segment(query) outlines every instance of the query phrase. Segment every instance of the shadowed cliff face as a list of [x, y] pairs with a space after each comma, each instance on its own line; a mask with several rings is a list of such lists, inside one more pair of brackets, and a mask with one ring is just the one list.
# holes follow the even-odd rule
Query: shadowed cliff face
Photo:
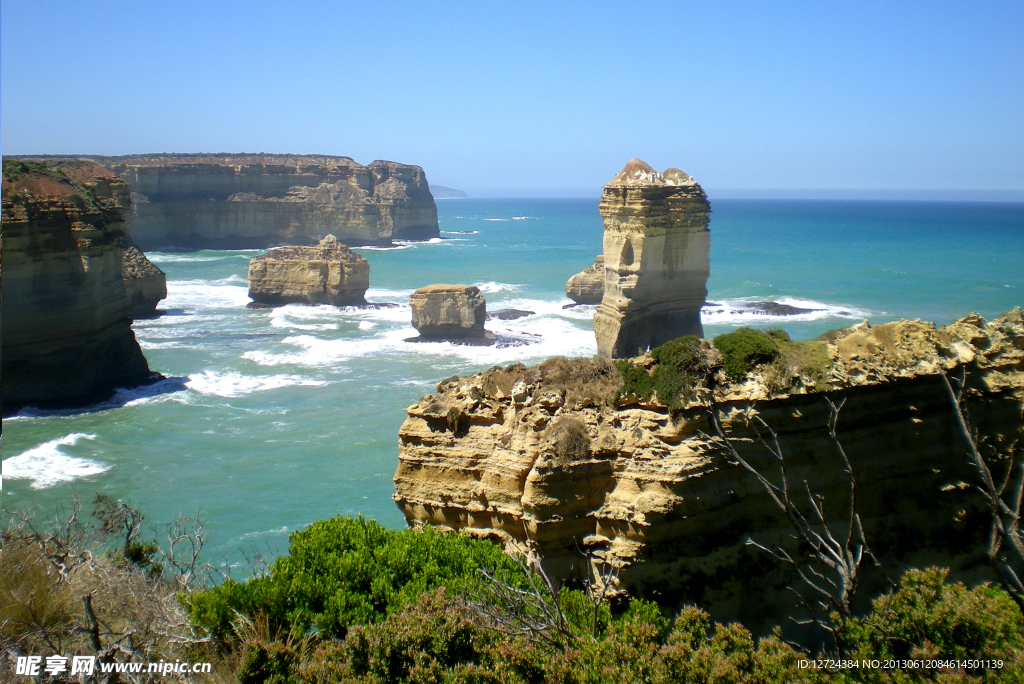
[[[410, 523], [432, 523], [499, 540], [533, 544], [557, 577], [578, 575], [584, 562], [581, 548], [621, 568], [621, 588], [668, 605], [697, 602], [720, 621], [739, 619], [762, 632], [795, 609], [787, 588], [797, 581], [790, 570], [744, 542], [792, 545], [789, 525], [751, 474], [731, 460], [712, 438], [708, 410], [713, 410], [742, 455], [777, 483], [779, 470], [760, 442], [750, 418], [758, 415], [778, 434], [791, 484], [824, 496], [827, 520], [843, 521], [849, 498], [841, 460], [827, 431], [829, 408], [824, 398], [845, 402], [838, 417], [838, 436], [850, 459], [858, 487], [858, 506], [870, 545], [892, 578], [910, 566], [944, 565], [962, 580], [991, 579], [986, 550], [990, 522], [939, 374], [967, 372], [970, 414], [989, 448], [1006, 451], [1015, 440], [1024, 440], [1024, 316], [1019, 308], [988, 324], [975, 315], [942, 329], [917, 321], [854, 326], [815, 344], [828, 352], [825, 376], [780, 362], [755, 368], [740, 383], [730, 382], [715, 351], [703, 342], [711, 370], [691, 387], [677, 412], [657, 399], [616, 398], [607, 375], [584, 369], [589, 360], [560, 361], [584, 368], [555, 382], [545, 366], [490, 371], [439, 385], [439, 392], [408, 408], [401, 428], [395, 499]], [[881, 575], [866, 571], [862, 597], [880, 588]], [[633, 360], [640, 367], [651, 367], [651, 355]]]
[[380, 160], [365, 167], [346, 157], [311, 155], [201, 155], [90, 157], [126, 179], [136, 200], [129, 222], [134, 240], [143, 251], [164, 247], [193, 248], [260, 248], [284, 244], [315, 244], [328, 233], [349, 245], [387, 245], [394, 239], [427, 239], [439, 236], [437, 212], [422, 168]]
[[154, 378], [130, 328], [128, 301], [122, 276], [123, 209], [130, 204], [128, 184], [109, 171], [89, 161], [56, 162], [44, 166], [5, 161], [3, 168], [2, 212], [3, 258], [3, 413], [8, 414], [26, 406], [82, 406], [108, 398], [115, 388], [140, 385]]
[[604, 189], [599, 209], [604, 221], [603, 251], [605, 280], [603, 296], [595, 314], [594, 323], [599, 355], [608, 358], [626, 358], [684, 335], [702, 335], [700, 312], [706, 298], [710, 264], [709, 205], [704, 191], [690, 176], [673, 167], [660, 174], [640, 159], [633, 159]]

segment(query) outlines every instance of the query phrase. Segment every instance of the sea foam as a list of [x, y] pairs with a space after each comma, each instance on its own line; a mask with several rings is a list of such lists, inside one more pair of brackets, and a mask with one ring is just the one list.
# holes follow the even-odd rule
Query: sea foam
[[294, 375], [249, 376], [234, 372], [222, 372], [207, 370], [188, 376], [188, 381], [184, 384], [187, 388], [204, 395], [231, 398], [242, 396], [258, 392], [292, 386], [321, 386], [326, 385], [325, 381]]
[[72, 456], [62, 451], [61, 447], [75, 446], [83, 440], [96, 440], [96, 434], [73, 433], [63, 437], [49, 441], [15, 456], [2, 461], [3, 479], [27, 479], [32, 481], [31, 488], [41, 489], [87, 477], [100, 474], [108, 470], [112, 466], [93, 460]]

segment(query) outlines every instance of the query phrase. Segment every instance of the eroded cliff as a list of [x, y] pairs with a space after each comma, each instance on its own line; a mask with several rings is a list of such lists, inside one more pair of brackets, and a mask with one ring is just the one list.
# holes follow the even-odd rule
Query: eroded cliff
[[129, 222], [133, 238], [143, 251], [163, 247], [194, 248], [260, 248], [285, 244], [315, 244], [328, 233], [349, 245], [387, 245], [394, 239], [427, 239], [439, 236], [437, 210], [422, 168], [383, 160], [364, 166], [349, 158], [323, 155], [192, 154], [184, 155], [140, 155], [90, 158], [121, 175], [128, 183], [136, 201]]
[[309, 247], [302, 246], [278, 248], [249, 261], [247, 276], [249, 295], [255, 303], [278, 306], [290, 303], [325, 304], [336, 306], [366, 305], [365, 293], [369, 286], [370, 267], [366, 259], [356, 254], [332, 235], [327, 235], [317, 246]]
[[707, 294], [706, 285], [710, 270], [709, 204], [702, 188], [692, 177], [673, 167], [660, 174], [641, 160], [633, 158], [604, 189], [599, 208], [604, 224], [603, 252], [605, 280], [602, 299], [595, 313], [594, 326], [599, 355], [608, 358], [626, 358], [684, 335], [702, 335], [700, 314]]
[[[400, 430], [395, 500], [411, 524], [430, 523], [504, 541], [534, 545], [558, 577], [580, 575], [586, 550], [597, 560], [621, 567], [619, 582], [632, 593], [670, 604], [697, 602], [720, 620], [740, 619], [753, 628], [766, 628], [794, 609], [785, 588], [795, 582], [791, 571], [745, 543], [749, 537], [762, 544], [791, 544], [789, 525], [751, 474], [733, 462], [711, 434], [710, 410], [743, 456], [777, 482], [778, 467], [758, 439], [752, 417], [758, 416], [778, 434], [792, 484], [824, 496], [830, 521], [843, 520], [848, 493], [839, 458], [826, 429], [830, 412], [826, 397], [842, 404], [837, 434], [852, 463], [868, 541], [892, 578], [908, 567], [941, 563], [963, 579], [990, 578], [986, 550], [989, 522], [939, 373], [967, 373], [969, 414], [993, 454], [1024, 438], [1024, 316], [1019, 308], [989, 323], [974, 315], [942, 329], [916, 320], [843, 329], [812, 342], [778, 341], [778, 356], [731, 381], [721, 351], [695, 337], [628, 362], [554, 359], [531, 369], [516, 365], [442, 383], [437, 392], [407, 409], [408, 416]], [[867, 576], [866, 585], [881, 582], [881, 576]]]
[[111, 172], [89, 161], [69, 161], [35, 165], [4, 159], [2, 196], [3, 326], [3, 414], [8, 414], [26, 406], [71, 406], [88, 404], [108, 398], [115, 388], [140, 385], [154, 378], [132, 332], [122, 269], [123, 212], [130, 204], [128, 184]]
[[157, 315], [156, 306], [163, 299], [167, 297], [166, 274], [142, 253], [126, 233], [123, 238], [122, 275], [131, 318], [135, 319], [153, 317]]

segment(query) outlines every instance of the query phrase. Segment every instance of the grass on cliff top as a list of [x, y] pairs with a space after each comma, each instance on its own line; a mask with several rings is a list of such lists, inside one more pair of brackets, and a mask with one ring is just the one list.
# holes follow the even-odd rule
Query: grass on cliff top
[[650, 399], [652, 395], [656, 395], [658, 400], [672, 410], [680, 409], [686, 397], [706, 375], [709, 368], [706, 357], [701, 349], [700, 340], [695, 336], [685, 336], [666, 343], [650, 352], [657, 365], [651, 370], [635, 365], [629, 361], [619, 361], [616, 365], [623, 378], [623, 384], [617, 394], [616, 399], [631, 395], [641, 400]]

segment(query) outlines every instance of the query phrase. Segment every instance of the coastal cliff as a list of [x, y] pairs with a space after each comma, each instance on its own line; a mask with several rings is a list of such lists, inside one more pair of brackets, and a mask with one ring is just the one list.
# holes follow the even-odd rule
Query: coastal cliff
[[594, 326], [599, 355], [606, 358], [626, 358], [684, 335], [702, 335], [700, 313], [707, 294], [706, 284], [710, 273], [710, 236], [708, 230], [710, 207], [703, 189], [690, 176], [673, 167], [660, 174], [641, 160], [633, 158], [603, 190], [599, 210], [604, 222], [603, 254], [605, 280], [602, 299], [595, 313]]
[[[400, 432], [394, 498], [410, 524], [429, 523], [504, 542], [532, 545], [557, 577], [580, 576], [586, 550], [594, 562], [618, 566], [620, 587], [668, 606], [696, 602], [721, 621], [739, 619], [754, 629], [768, 629], [778, 615], [793, 614], [786, 588], [795, 581], [792, 571], [745, 543], [748, 538], [766, 545], [791, 544], [789, 525], [752, 475], [730, 459], [711, 426], [711, 410], [740, 454], [772, 479], [778, 479], [777, 464], [758, 440], [754, 415], [776, 431], [791, 482], [825, 497], [827, 518], [841, 521], [849, 494], [840, 461], [828, 432], [829, 400], [843, 403], [838, 420], [838, 436], [851, 462], [858, 489], [858, 507], [872, 548], [892, 578], [907, 568], [941, 563], [961, 579], [991, 579], [986, 551], [990, 522], [939, 374], [966, 372], [969, 413], [988, 447], [997, 452], [1024, 438], [1024, 316], [1018, 308], [989, 323], [974, 314], [942, 329], [916, 320], [851, 327], [810, 342], [791, 342], [780, 336], [774, 360], [737, 373], [712, 343], [687, 337], [629, 362], [553, 359], [533, 368], [516, 365], [441, 383], [437, 391], [409, 408]], [[677, 362], [690, 369], [673, 386], [658, 370]]]
[[89, 161], [69, 161], [35, 164], [4, 160], [2, 198], [3, 326], [3, 414], [12, 413], [27, 405], [44, 407], [85, 405], [108, 398], [116, 388], [134, 386], [154, 380], [132, 330], [122, 270], [123, 212], [130, 204], [128, 184], [111, 172]]
[[128, 224], [135, 242], [143, 251], [166, 247], [189, 248], [261, 248], [283, 244], [311, 245], [330, 233], [347, 245], [390, 245], [393, 239], [427, 239], [439, 236], [437, 210], [423, 170], [417, 166], [377, 160], [365, 167], [346, 157], [316, 155], [211, 154], [186, 154], [178, 155], [140, 155], [90, 158], [125, 178], [136, 202]]

